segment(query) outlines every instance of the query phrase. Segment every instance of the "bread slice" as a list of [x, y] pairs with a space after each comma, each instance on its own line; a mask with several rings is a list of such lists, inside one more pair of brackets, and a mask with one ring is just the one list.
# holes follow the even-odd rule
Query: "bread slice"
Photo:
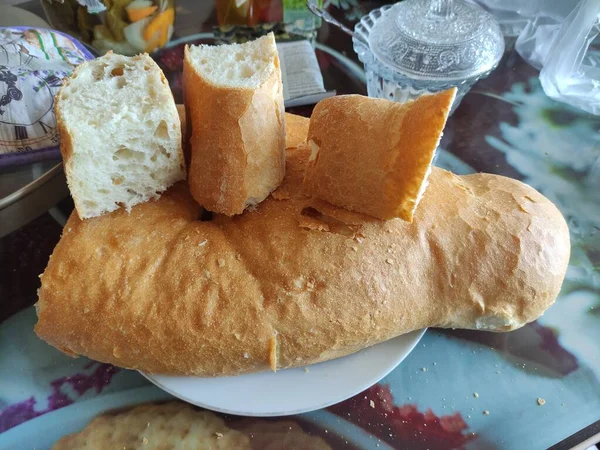
[[116, 210], [123, 205], [129, 212], [132, 206], [156, 197], [174, 183], [185, 178], [185, 167], [182, 150], [180, 120], [170, 88], [160, 68], [147, 54], [131, 57], [109, 53], [103, 57], [81, 64], [66, 82], [57, 95], [55, 109], [61, 141], [61, 148], [67, 180], [79, 217], [85, 219]]
[[208, 210], [230, 216], [242, 213], [245, 208], [263, 201], [282, 181], [285, 171], [285, 129], [283, 93], [278, 55], [273, 34], [269, 34], [249, 43], [218, 46], [186, 46], [184, 61], [184, 94], [188, 123], [191, 128], [191, 161], [189, 171], [189, 185], [193, 197]]
[[146, 450], [171, 449], [251, 450], [252, 446], [249, 437], [242, 433], [229, 427], [222, 418], [209, 411], [195, 409], [183, 403], [170, 402], [165, 404], [144, 404], [125, 411], [108, 412], [95, 418], [81, 431], [64, 437], [54, 444], [52, 450], [142, 449]]
[[456, 92], [454, 88], [434, 95], [425, 95], [413, 101], [402, 104], [358, 95], [339, 96], [326, 99], [317, 104], [311, 117], [308, 138], [311, 155], [305, 176], [304, 189], [306, 193], [342, 207], [382, 219], [400, 218], [411, 222], [416, 208], [425, 190], [435, 151], [439, 143]]

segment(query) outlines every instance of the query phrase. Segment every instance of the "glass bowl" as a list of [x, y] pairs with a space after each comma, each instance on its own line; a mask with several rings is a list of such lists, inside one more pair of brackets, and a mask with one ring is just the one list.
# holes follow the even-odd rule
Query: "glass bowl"
[[369, 96], [404, 102], [415, 98], [425, 93], [433, 93], [456, 87], [457, 93], [452, 112], [477, 80], [486, 76], [496, 67], [504, 52], [504, 39], [498, 24], [491, 15], [478, 6], [459, 0], [406, 0], [394, 5], [387, 5], [372, 11], [361, 19], [354, 28], [353, 46], [365, 68]]

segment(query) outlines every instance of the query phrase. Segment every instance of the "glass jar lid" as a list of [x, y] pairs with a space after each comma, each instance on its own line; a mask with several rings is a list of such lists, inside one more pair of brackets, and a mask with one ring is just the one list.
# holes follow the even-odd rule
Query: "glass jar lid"
[[488, 72], [496, 66], [504, 52], [504, 39], [499, 26], [493, 16], [478, 6], [461, 0], [405, 0], [390, 7], [382, 8], [380, 14], [370, 14], [374, 20], [367, 27], [357, 30], [367, 44], [375, 59], [393, 71], [410, 78], [437, 80], [465, 80], [478, 77]]

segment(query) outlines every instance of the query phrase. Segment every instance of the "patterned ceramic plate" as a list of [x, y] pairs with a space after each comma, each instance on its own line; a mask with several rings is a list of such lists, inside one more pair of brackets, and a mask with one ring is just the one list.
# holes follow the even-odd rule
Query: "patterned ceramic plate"
[[[20, 450], [25, 449], [50, 450], [55, 443], [64, 436], [81, 431], [91, 420], [99, 415], [127, 409], [143, 403], [159, 403], [172, 400], [171, 396], [153, 386], [149, 386], [110, 394], [77, 403], [26, 422], [0, 435], [0, 450]], [[318, 448], [338, 448], [344, 442], [344, 448], [353, 449], [369, 448], [376, 444], [378, 450], [392, 450], [392, 448], [355, 425], [328, 411], [319, 411], [312, 415], [306, 415], [301, 418], [285, 419], [278, 422], [286, 437], [286, 442], [292, 444], [293, 435], [304, 429], [304, 438], [301, 442], [308, 445], [306, 438], [311, 435], [315, 438], [330, 445]], [[254, 424], [258, 426], [253, 438], [260, 432], [260, 424], [265, 422], [256, 418]], [[251, 423], [248, 418], [240, 418], [247, 425]], [[296, 433], [288, 431], [294, 429]], [[228, 419], [230, 427], [232, 422]]]
[[19, 425], [0, 435], [0, 450], [19, 450], [27, 448], [41, 450], [51, 449], [54, 443], [64, 436], [81, 431], [92, 419], [98, 415], [110, 410], [132, 406], [146, 402], [165, 401], [171, 399], [169, 395], [150, 387], [129, 390], [125, 393], [120, 392], [81, 402], [65, 407]]

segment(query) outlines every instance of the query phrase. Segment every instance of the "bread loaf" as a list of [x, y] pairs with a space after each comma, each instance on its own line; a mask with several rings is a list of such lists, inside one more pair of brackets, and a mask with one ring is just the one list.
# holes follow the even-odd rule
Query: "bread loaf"
[[60, 146], [69, 188], [80, 218], [94, 217], [117, 209], [122, 205], [129, 211], [132, 206], [156, 197], [174, 183], [185, 178], [185, 168], [181, 142], [180, 119], [168, 83], [156, 63], [146, 54], [133, 57], [127, 57], [110, 53], [105, 56], [80, 64], [56, 96], [56, 116], [61, 142]]
[[305, 191], [311, 195], [342, 207], [383, 219], [401, 218], [410, 221], [425, 190], [435, 151], [439, 143], [456, 91], [452, 89], [432, 95], [424, 95], [413, 101], [401, 104], [387, 100], [354, 95], [337, 96], [323, 100], [316, 105], [310, 120], [308, 142], [311, 152], [304, 182]]
[[282, 83], [278, 56], [274, 38], [272, 33], [248, 43], [217, 46], [186, 46], [184, 61], [184, 94], [188, 123], [191, 128], [191, 162], [189, 172], [189, 185], [193, 197], [208, 210], [228, 215], [241, 214], [246, 207], [255, 205], [264, 200], [282, 181], [285, 171], [285, 130]]
[[[434, 167], [429, 186], [411, 223], [401, 220], [382, 221], [311, 200], [302, 193], [303, 173], [310, 151], [303, 146], [288, 150], [287, 175], [281, 187], [255, 210], [233, 218], [215, 214], [213, 221], [198, 221], [200, 209], [183, 183], [178, 183], [158, 200], [136, 206], [129, 215], [121, 211], [85, 222], [72, 215], [40, 281], [36, 334], [62, 351], [149, 372], [206, 376], [230, 375], [306, 365], [343, 356], [424, 326], [509, 331], [536, 319], [554, 302], [564, 277], [570, 253], [568, 226], [557, 208], [534, 189], [516, 180], [489, 174], [458, 176]], [[295, 119], [294, 128], [307, 126]]]

